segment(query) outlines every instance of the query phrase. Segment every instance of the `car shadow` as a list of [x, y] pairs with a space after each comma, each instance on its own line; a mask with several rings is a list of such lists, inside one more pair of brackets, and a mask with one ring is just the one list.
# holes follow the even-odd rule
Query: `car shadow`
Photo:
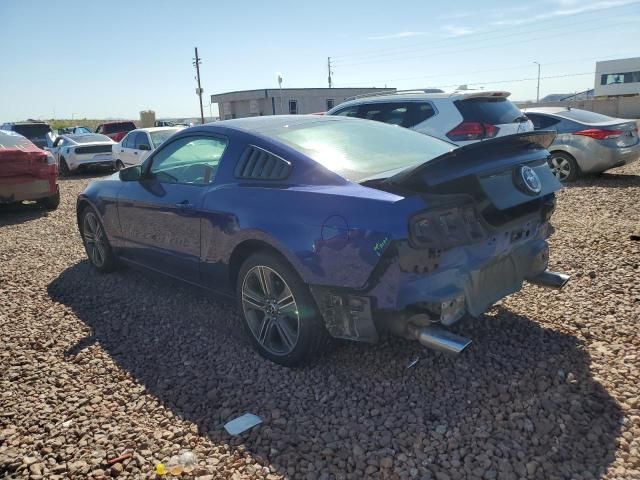
[[586, 175], [573, 182], [562, 184], [566, 188], [592, 187], [607, 188], [635, 188], [640, 187], [640, 175], [627, 174], [621, 173], [612, 173], [607, 172], [599, 174], [594, 174]]
[[[329, 478], [345, 478], [339, 473], [350, 472], [357, 477], [369, 476], [383, 457], [387, 473], [410, 469], [405, 462], [411, 460], [420, 479], [429, 473], [446, 472], [463, 464], [480, 476], [506, 472], [506, 478], [571, 478], [578, 473], [583, 478], [601, 477], [613, 460], [622, 417], [618, 404], [591, 374], [589, 354], [576, 337], [543, 327], [528, 318], [497, 306], [479, 320], [465, 319], [456, 330], [474, 339], [474, 344], [457, 358], [426, 351], [415, 342], [389, 337], [377, 345], [346, 344], [304, 368], [288, 369], [259, 358], [245, 339], [233, 304], [215, 300], [190, 287], [127, 268], [105, 276], [94, 271], [86, 260], [69, 267], [47, 287], [50, 298], [67, 306], [91, 329], [91, 334], [66, 349], [69, 362], [96, 341], [114, 361], [175, 415], [196, 424], [199, 435], [251, 455], [284, 476], [299, 478], [301, 468], [332, 474]], [[248, 411], [263, 417], [264, 423], [236, 437], [228, 436], [222, 424]], [[407, 370], [407, 362], [417, 355], [424, 357], [415, 367]], [[353, 453], [358, 447], [365, 451], [361, 458]]]
[[49, 214], [49, 211], [45, 207], [34, 202], [28, 203], [16, 203], [5, 205], [0, 205], [0, 227], [4, 226], [20, 224], [38, 219]]
[[59, 176], [58, 181], [63, 182], [74, 180], [78, 180], [100, 178], [108, 176], [113, 174], [116, 170], [104, 169], [88, 169], [81, 172], [74, 172], [69, 175], [65, 176]]

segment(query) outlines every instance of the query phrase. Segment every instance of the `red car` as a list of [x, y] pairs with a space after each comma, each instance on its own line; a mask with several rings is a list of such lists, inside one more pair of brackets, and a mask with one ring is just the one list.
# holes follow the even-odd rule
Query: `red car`
[[57, 166], [54, 158], [51, 154], [39, 148], [23, 136], [13, 132], [0, 130], [0, 204], [18, 203], [27, 200], [34, 200], [51, 211], [58, 207], [60, 199], [59, 188], [57, 182]]
[[105, 135], [118, 142], [130, 131], [136, 129], [134, 122], [130, 121], [117, 121], [115, 122], [110, 122], [101, 124], [97, 127], [96, 132]]

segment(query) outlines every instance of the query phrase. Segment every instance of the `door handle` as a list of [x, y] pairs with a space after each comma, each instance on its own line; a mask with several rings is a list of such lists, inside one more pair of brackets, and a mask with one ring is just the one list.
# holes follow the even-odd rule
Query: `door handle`
[[191, 204], [186, 200], [182, 202], [180, 202], [175, 204], [176, 207], [182, 210], [193, 210], [195, 209], [195, 205]]
[[138, 152], [136, 151], [133, 153], [136, 155], [138, 155]]
[[121, 149], [121, 153], [124, 153], [124, 151], [125, 150]]

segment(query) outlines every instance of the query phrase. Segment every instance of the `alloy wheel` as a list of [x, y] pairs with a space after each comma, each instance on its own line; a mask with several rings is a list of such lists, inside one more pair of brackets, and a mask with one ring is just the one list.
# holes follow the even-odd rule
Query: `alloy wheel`
[[106, 258], [106, 248], [104, 231], [99, 221], [94, 213], [90, 211], [84, 215], [83, 230], [83, 237], [88, 256], [94, 265], [99, 268], [104, 266]]
[[567, 179], [571, 174], [571, 170], [572, 166], [568, 159], [561, 157], [555, 157], [555, 156], [550, 159], [550, 166], [553, 173], [559, 181], [563, 181]]
[[250, 269], [245, 275], [242, 285], [242, 306], [247, 323], [252, 334], [262, 347], [272, 354], [282, 356], [291, 353], [297, 344], [300, 331], [300, 317], [296, 301], [290, 288], [281, 276], [274, 270], [266, 266], [259, 265]]

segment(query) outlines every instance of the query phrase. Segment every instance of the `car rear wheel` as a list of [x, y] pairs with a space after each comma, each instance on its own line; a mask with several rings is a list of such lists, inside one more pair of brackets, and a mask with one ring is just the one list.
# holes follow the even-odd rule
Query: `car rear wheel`
[[88, 258], [94, 267], [99, 271], [105, 273], [114, 270], [117, 265], [117, 261], [108, 240], [103, 226], [96, 213], [92, 208], [87, 206], [82, 213], [82, 235], [83, 241]]
[[48, 210], [55, 210], [58, 208], [60, 201], [60, 194], [58, 186], [55, 194], [49, 197], [40, 200], [39, 199], [37, 203], [43, 206]]
[[59, 163], [59, 172], [60, 176], [69, 176], [70, 174], [70, 170], [66, 161], [63, 156], [62, 158], [61, 156]]
[[125, 168], [125, 167], [122, 161], [120, 160], [116, 160], [115, 167], [116, 171], [119, 171]]
[[295, 366], [305, 363], [317, 355], [330, 339], [311, 293], [300, 277], [283, 259], [269, 253], [258, 253], [249, 257], [240, 268], [237, 284], [237, 294], [245, 328], [253, 345], [262, 356], [276, 363], [286, 366]]
[[580, 173], [577, 163], [571, 155], [563, 152], [552, 152], [548, 162], [552, 171], [558, 180], [562, 182], [570, 182], [576, 180]]

